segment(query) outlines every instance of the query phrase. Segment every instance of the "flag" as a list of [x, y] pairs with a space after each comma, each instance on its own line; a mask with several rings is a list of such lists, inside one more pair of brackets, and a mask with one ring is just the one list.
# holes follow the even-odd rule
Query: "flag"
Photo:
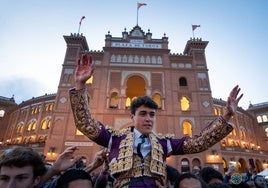
[[137, 3], [137, 9], [138, 9], [142, 6], [146, 6], [148, 4], [144, 3]]
[[200, 25], [192, 25], [192, 29], [193, 31], [198, 27], [200, 27]]
[[85, 16], [82, 16], [79, 23], [81, 25], [83, 19], [85, 19]]

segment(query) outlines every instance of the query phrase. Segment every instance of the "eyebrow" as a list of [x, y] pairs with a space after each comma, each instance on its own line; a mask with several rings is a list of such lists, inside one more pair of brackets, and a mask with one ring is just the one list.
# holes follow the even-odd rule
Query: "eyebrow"
[[19, 176], [31, 176], [31, 174], [27, 173], [23, 173], [21, 174], [17, 174], [16, 177]]
[[153, 114], [157, 113], [154, 111], [150, 111], [143, 110], [139, 111], [139, 113], [144, 113]]
[[[23, 173], [15, 175], [15, 177], [25, 176], [29, 177], [27, 176], [31, 176], [31, 174], [27, 173]], [[0, 177], [11, 177], [8, 175], [4, 174], [0, 174]]]

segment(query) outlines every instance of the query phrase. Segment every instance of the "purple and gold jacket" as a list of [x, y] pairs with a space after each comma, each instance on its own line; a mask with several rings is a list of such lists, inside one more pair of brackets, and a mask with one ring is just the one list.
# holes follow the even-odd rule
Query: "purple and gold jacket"
[[[70, 92], [70, 100], [76, 127], [86, 136], [97, 144], [107, 148], [108, 146], [110, 151], [109, 156], [109, 168], [110, 172], [117, 180], [118, 187], [122, 187], [124, 185], [123, 187], [138, 187], [138, 183], [141, 186], [162, 187], [166, 174], [166, 158], [170, 155], [179, 155], [197, 153], [204, 151], [218, 142], [230, 133], [233, 129], [232, 125], [229, 124], [220, 116], [212, 122], [198, 135], [191, 137], [174, 138], [170, 136], [165, 137], [161, 137], [154, 133], [150, 133], [149, 137], [151, 145], [151, 152], [143, 159], [133, 152], [134, 150], [134, 138], [133, 127], [126, 128], [121, 130], [117, 130], [110, 127], [106, 127], [100, 122], [91, 117], [89, 106], [89, 100], [86, 89], [79, 90], [71, 89]], [[128, 183], [134, 178], [140, 178], [143, 177], [149, 177], [146, 179], [134, 183]], [[168, 141], [173, 152], [168, 153]]]

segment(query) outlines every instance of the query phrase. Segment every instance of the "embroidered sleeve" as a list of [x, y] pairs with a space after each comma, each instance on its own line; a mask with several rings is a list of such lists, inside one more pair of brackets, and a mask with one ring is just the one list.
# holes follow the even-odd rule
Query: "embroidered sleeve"
[[184, 141], [183, 146], [183, 150], [185, 154], [196, 153], [202, 152], [203, 151], [207, 149], [217, 143], [229, 134], [233, 129], [232, 125], [227, 123], [223, 118], [224, 117], [220, 116], [212, 122], [209, 126], [202, 130], [200, 134], [195, 136], [186, 138]]
[[75, 125], [77, 128], [79, 130], [85, 135], [92, 140], [93, 140], [98, 137], [100, 133], [101, 127], [97, 121], [91, 117], [91, 114], [89, 108], [89, 102], [88, 104], [89, 99], [87, 94], [86, 89], [77, 90], [73, 89], [72, 88], [69, 92], [70, 96], [70, 100], [71, 106], [73, 113]]

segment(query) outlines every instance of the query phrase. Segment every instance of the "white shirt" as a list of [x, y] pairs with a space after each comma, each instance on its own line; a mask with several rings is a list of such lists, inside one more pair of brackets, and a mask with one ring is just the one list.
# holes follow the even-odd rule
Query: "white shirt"
[[[150, 141], [148, 137], [147, 138], [146, 136], [145, 141], [141, 146], [141, 152], [143, 157], [144, 157], [148, 154], [150, 153], [151, 149], [151, 145]], [[142, 140], [143, 139], [139, 136], [143, 135], [135, 128], [134, 129], [134, 153], [138, 154], [137, 153], [137, 147], [138, 145]], [[170, 140], [167, 139], [167, 147], [168, 151], [166, 152], [170, 153], [172, 150], [172, 149], [171, 145]], [[108, 149], [110, 152], [112, 141], [112, 137], [111, 137], [109, 142]]]
[[[148, 137], [143, 138], [145, 139], [145, 141], [141, 146], [141, 152], [143, 157], [145, 157], [149, 152], [150, 154], [151, 149], [151, 145], [150, 141]], [[142, 135], [138, 130], [134, 128], [134, 153], [138, 154], [137, 153], [137, 148], [138, 144], [142, 142], [142, 140], [141, 135]]]

